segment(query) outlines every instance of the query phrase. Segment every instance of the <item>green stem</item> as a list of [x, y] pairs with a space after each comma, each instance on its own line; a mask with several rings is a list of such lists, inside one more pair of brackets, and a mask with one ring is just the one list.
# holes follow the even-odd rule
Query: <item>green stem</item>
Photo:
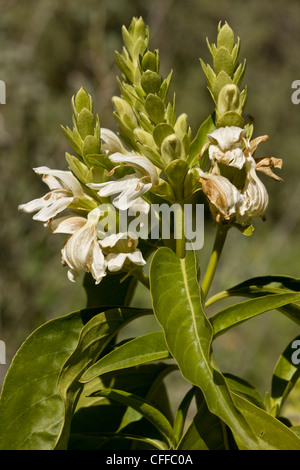
[[181, 259], [185, 257], [186, 252], [185, 247], [186, 240], [185, 239], [185, 228], [184, 211], [182, 205], [178, 203], [178, 210], [176, 210], [175, 215], [175, 229], [177, 232], [177, 237], [178, 235], [179, 229], [181, 230], [180, 234], [180, 238], [176, 238], [176, 253]]
[[214, 295], [207, 300], [205, 304], [205, 307], [208, 307], [214, 303], [230, 296], [230, 295], [227, 291], [223, 291]]
[[137, 269], [131, 272], [131, 274], [139, 281], [148, 289], [150, 289], [150, 283], [149, 278], [145, 273], [144, 271], [140, 269]]
[[218, 263], [223, 249], [227, 234], [228, 228], [218, 224], [215, 240], [212, 253], [209, 262], [202, 284], [202, 288], [204, 299], [206, 298], [210, 288], [216, 269]]

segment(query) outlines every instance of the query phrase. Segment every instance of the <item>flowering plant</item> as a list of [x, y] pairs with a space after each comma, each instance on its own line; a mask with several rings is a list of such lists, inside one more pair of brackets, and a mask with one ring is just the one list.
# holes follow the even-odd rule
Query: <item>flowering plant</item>
[[[168, 102], [172, 71], [165, 79], [159, 75], [159, 50], [149, 51], [149, 30], [141, 18], [134, 18], [129, 28], [122, 29], [124, 44], [122, 53], [116, 52], [116, 61], [121, 73], [120, 96], [113, 98], [114, 116], [118, 125], [118, 134], [102, 126], [94, 108], [92, 97], [82, 87], [72, 100], [73, 128], [61, 127], [74, 153], [66, 153], [67, 171], [41, 167], [33, 169], [50, 189], [44, 196], [19, 206], [22, 212], [34, 213], [33, 219], [41, 222], [54, 234], [66, 234], [60, 257], [71, 282], [77, 282], [82, 272], [87, 296], [87, 308], [47, 322], [30, 335], [15, 355], [5, 380], [0, 401], [0, 449], [116, 449], [203, 450], [230, 449], [235, 450], [300, 449], [299, 429], [282, 417], [282, 407], [299, 374], [299, 368], [293, 358], [296, 338], [292, 340], [278, 361], [272, 376], [271, 390], [264, 397], [243, 378], [221, 372], [214, 357], [213, 340], [234, 327], [269, 310], [277, 309], [299, 325], [299, 280], [282, 276], [254, 277], [208, 298], [219, 259], [229, 230], [237, 229], [246, 236], [252, 236], [256, 217], [265, 220], [268, 204], [268, 191], [258, 175], [262, 172], [277, 182], [282, 180], [273, 170], [281, 168], [282, 160], [274, 157], [254, 158], [258, 144], [267, 140], [267, 136], [253, 137], [254, 129], [244, 112], [248, 89], [241, 89], [246, 63], [238, 63], [240, 43], [227, 23], [218, 25], [217, 44], [208, 44], [213, 66], [200, 61], [214, 105], [211, 115], [203, 122], [193, 138], [186, 114], [177, 115], [175, 96]], [[197, 252], [203, 245], [203, 205], [195, 202], [201, 193], [205, 196], [216, 232], [212, 254], [205, 272], [200, 269]], [[146, 315], [152, 315], [157, 323], [156, 331], [119, 341], [118, 334], [130, 322]], [[171, 391], [167, 389], [164, 378], [175, 370], [180, 371], [183, 381], [190, 387], [173, 413]], [[150, 291], [152, 308], [136, 308], [129, 305], [140, 282]], [[225, 298], [236, 296], [248, 298], [210, 314], [209, 307]], [[190, 418], [191, 402], [195, 400], [195, 414]]]

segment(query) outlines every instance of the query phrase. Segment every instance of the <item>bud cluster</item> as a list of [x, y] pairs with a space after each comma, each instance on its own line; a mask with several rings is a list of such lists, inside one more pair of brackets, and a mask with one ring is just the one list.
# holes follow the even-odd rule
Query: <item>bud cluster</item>
[[245, 88], [240, 92], [239, 88], [241, 84], [245, 71], [246, 65], [246, 59], [242, 63], [238, 63], [238, 56], [240, 48], [240, 37], [235, 43], [235, 36], [233, 31], [226, 22], [223, 26], [219, 22], [218, 29], [217, 45], [207, 42], [212, 59], [213, 67], [206, 63], [200, 58], [203, 71], [205, 75], [208, 85], [208, 89], [216, 105], [216, 127], [233, 126], [244, 127], [244, 120], [242, 116], [247, 97], [247, 89]]

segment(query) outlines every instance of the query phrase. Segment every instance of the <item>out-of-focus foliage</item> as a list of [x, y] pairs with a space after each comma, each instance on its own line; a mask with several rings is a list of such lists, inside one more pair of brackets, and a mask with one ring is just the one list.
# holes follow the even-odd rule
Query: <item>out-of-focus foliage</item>
[[[0, 338], [7, 343], [7, 363], [26, 336], [44, 321], [84, 306], [85, 298], [80, 282], [70, 284], [60, 263], [61, 236], [51, 236], [27, 215], [18, 213], [17, 206], [45, 193], [47, 188], [31, 168], [42, 165], [66, 170], [64, 152], [70, 150], [59, 125], [71, 125], [71, 98], [82, 85], [92, 95], [102, 126], [117, 130], [112, 115], [111, 97], [118, 93], [116, 77], [118, 71], [114, 61], [114, 51], [122, 48], [121, 26], [129, 25], [133, 16], [142, 16], [150, 28], [150, 49], [160, 49], [161, 71], [164, 76], [173, 68], [172, 91], [176, 92], [178, 113], [186, 111], [194, 135], [213, 107], [199, 61], [200, 56], [206, 62], [210, 61], [205, 38], [215, 41], [218, 22], [226, 20], [241, 39], [240, 59], [247, 58], [247, 68], [244, 83], [248, 88], [246, 111], [254, 118], [255, 136], [269, 134], [270, 140], [259, 148], [257, 156], [283, 157], [284, 165], [280, 175], [285, 181], [281, 184], [264, 180], [270, 195], [267, 221], [256, 225], [254, 235], [248, 239], [236, 231], [230, 234], [230, 252], [225, 249], [215, 285], [226, 288], [254, 275], [283, 274], [300, 277], [299, 221], [300, 217], [300, 164], [300, 107], [291, 103], [291, 83], [300, 77], [300, 4], [295, 0], [276, 0], [272, 2], [227, 0], [102, 0], [65, 0], [34, 0], [24, 1], [9, 0], [1, 2], [0, 37], [0, 79], [5, 81], [7, 89], [7, 105], [0, 105], [1, 250], [0, 305]], [[242, 367], [241, 376], [256, 381], [255, 386], [268, 387], [270, 377], [265, 377], [264, 370], [275, 365], [278, 357], [294, 334], [294, 326], [272, 311], [266, 317], [255, 320], [249, 326], [236, 329], [224, 344], [215, 345], [223, 366], [233, 372]], [[207, 222], [205, 247], [200, 254], [200, 261], [205, 263], [212, 244], [212, 223]], [[140, 305], [145, 304], [143, 292], [137, 294], [135, 302]], [[0, 365], [0, 383], [6, 368]]]

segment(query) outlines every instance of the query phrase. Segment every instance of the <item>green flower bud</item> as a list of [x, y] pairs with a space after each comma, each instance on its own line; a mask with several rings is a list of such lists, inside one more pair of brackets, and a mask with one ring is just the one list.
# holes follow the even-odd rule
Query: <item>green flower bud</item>
[[82, 86], [79, 91], [77, 93], [74, 101], [75, 109], [79, 114], [84, 108], [86, 108], [90, 111], [93, 112], [93, 103], [92, 98], [86, 91]]
[[239, 96], [240, 95], [239, 90], [236, 85], [231, 84], [233, 85], [227, 85], [222, 88], [220, 92], [218, 97], [217, 112], [221, 115], [228, 111], [238, 111], [240, 103]]
[[185, 151], [183, 143], [179, 136], [175, 134], [173, 134], [165, 138], [161, 146], [161, 152], [162, 158], [165, 164], [167, 165], [174, 160], [181, 159], [185, 159]]
[[161, 79], [157, 73], [149, 70], [148, 70], [142, 75], [141, 80], [141, 85], [145, 93], [147, 94], [151, 93], [158, 94], [159, 91], [161, 86]]
[[234, 33], [233, 31], [226, 22], [222, 27], [221, 25], [221, 21], [218, 26], [218, 30], [217, 45], [218, 48], [224, 47], [231, 53], [234, 47], [235, 43]]
[[147, 51], [145, 55], [143, 57], [141, 63], [142, 70], [145, 71], [150, 70], [154, 72], [158, 73], [159, 69], [159, 58], [158, 51], [154, 51], [154, 53], [150, 51]]
[[83, 108], [80, 112], [77, 117], [77, 125], [78, 131], [82, 139], [86, 139], [84, 138], [89, 135], [94, 135], [94, 133], [95, 119], [93, 114], [89, 109], [85, 108]]

